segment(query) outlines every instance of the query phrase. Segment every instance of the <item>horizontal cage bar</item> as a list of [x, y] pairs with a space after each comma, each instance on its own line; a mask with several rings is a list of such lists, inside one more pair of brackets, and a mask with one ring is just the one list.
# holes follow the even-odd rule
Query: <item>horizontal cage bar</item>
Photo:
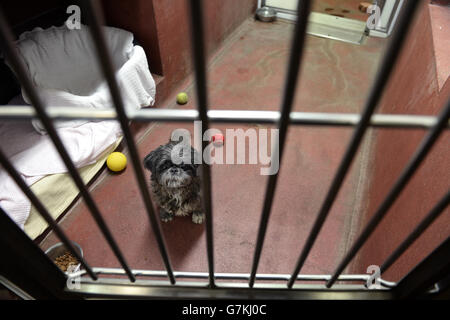
[[105, 283], [91, 282], [80, 282], [80, 289], [67, 290], [66, 292], [77, 297], [107, 298], [142, 299], [152, 298], [175, 299], [182, 297], [186, 299], [222, 299], [245, 300], [249, 299], [264, 300], [272, 299], [281, 300], [344, 300], [353, 299], [357, 300], [376, 299], [393, 299], [394, 297], [392, 290], [366, 290], [363, 285], [338, 285], [332, 289], [323, 290], [323, 285], [312, 284], [298, 285], [287, 291], [284, 284], [255, 284], [254, 289], [249, 289], [247, 283], [243, 284], [231, 283], [218, 283], [216, 287], [212, 289], [204, 282], [195, 282], [179, 281], [175, 286], [168, 286], [167, 282], [152, 280], [143, 281], [139, 280], [133, 285], [124, 283], [118, 279], [105, 279]]
[[[251, 275], [248, 273], [214, 273], [214, 278], [217, 280], [249, 280]], [[301, 274], [297, 276], [297, 281], [320, 282], [325, 282], [331, 279], [331, 275], [319, 274]], [[208, 279], [210, 273], [204, 272], [182, 272], [174, 271], [174, 277], [181, 279]], [[145, 270], [132, 270], [135, 277], [145, 277], [150, 278], [167, 277], [167, 271]], [[339, 281], [348, 282], [360, 282], [364, 284], [372, 277], [368, 274], [349, 274], [347, 275], [340, 275]], [[287, 274], [256, 274], [256, 280], [269, 281], [288, 281], [292, 275]], [[121, 275], [125, 275], [124, 270], [119, 268], [104, 268], [94, 267], [93, 272], [98, 275], [113, 275], [117, 276]], [[385, 288], [392, 288], [396, 286], [396, 282], [392, 282], [379, 278], [379, 283]], [[86, 274], [86, 270], [81, 270], [70, 275], [71, 278], [81, 277]], [[99, 278], [98, 282], [100, 283], [106, 278]]]
[[[341, 126], [350, 127], [357, 126], [361, 118], [360, 114], [341, 113], [295, 112], [291, 112], [289, 116], [291, 125], [332, 126]], [[207, 114], [209, 121], [213, 123], [253, 123], [276, 124], [280, 117], [280, 111], [229, 110], [209, 110]], [[382, 128], [427, 129], [431, 128], [437, 123], [437, 117], [433, 116], [411, 115], [383, 114], [377, 114], [372, 116], [370, 123], [370, 127]], [[151, 121], [172, 122], [187, 122], [200, 120], [198, 110], [168, 109], [143, 109], [139, 110], [126, 112], [128, 119], [143, 122]], [[117, 114], [115, 110], [87, 110], [71, 107], [47, 107], [46, 110], [49, 117], [54, 120], [72, 120], [76, 119], [97, 120], [117, 120]], [[0, 119], [11, 120], [24, 120], [38, 118], [33, 108], [28, 106], [15, 106], [7, 105], [5, 106], [0, 106]], [[446, 128], [450, 130], [450, 120]]]

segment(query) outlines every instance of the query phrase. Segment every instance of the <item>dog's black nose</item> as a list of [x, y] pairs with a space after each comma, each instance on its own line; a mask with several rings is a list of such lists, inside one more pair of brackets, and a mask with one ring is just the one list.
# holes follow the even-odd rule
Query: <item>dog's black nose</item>
[[170, 173], [175, 174], [179, 172], [179, 169], [175, 167], [173, 167], [169, 169]]

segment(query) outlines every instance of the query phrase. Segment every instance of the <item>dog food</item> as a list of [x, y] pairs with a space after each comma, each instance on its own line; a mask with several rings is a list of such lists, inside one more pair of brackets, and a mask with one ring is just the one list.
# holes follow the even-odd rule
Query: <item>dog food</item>
[[70, 252], [66, 251], [64, 254], [58, 257], [54, 260], [54, 262], [62, 271], [66, 272], [69, 268], [71, 266], [76, 266], [80, 263], [78, 261]]

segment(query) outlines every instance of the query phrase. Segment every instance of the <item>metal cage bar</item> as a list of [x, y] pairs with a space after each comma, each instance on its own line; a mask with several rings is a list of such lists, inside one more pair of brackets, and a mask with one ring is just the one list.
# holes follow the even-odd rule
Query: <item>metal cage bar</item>
[[258, 283], [254, 289], [249, 289], [247, 285], [238, 285], [235, 283], [223, 283], [220, 287], [210, 288], [197, 282], [179, 281], [179, 285], [169, 286], [160, 283], [160, 282], [148, 280], [139, 285], [126, 284], [108, 279], [104, 283], [88, 282], [81, 282], [81, 289], [76, 289], [71, 292], [75, 297], [109, 298], [112, 299], [146, 299], [149, 297], [156, 299], [162, 298], [163, 299], [199, 299], [266, 300], [345, 300], [353, 299], [358, 300], [374, 299], [375, 300], [384, 300], [395, 299], [392, 290], [366, 290], [363, 285], [342, 285], [337, 288], [323, 290], [320, 285], [313, 285], [286, 290], [285, 285], [274, 285], [262, 287]]
[[[273, 160], [274, 154], [280, 155], [278, 162], [281, 167], [283, 151], [286, 139], [289, 122], [289, 115], [291, 111], [294, 99], [297, 82], [302, 60], [306, 35], [306, 31], [311, 2], [310, 0], [299, 1], [297, 10], [298, 18], [292, 38], [292, 42], [284, 92], [280, 118], [278, 122], [279, 140], [275, 145], [277, 152], [273, 149], [271, 155]], [[269, 220], [278, 177], [278, 173], [269, 176], [266, 189], [262, 213], [258, 230], [257, 240], [254, 255], [251, 272], [251, 277], [248, 286], [253, 287], [267, 228]]]
[[153, 232], [157, 241], [157, 244], [171, 283], [175, 284], [175, 279], [166, 247], [153, 207], [145, 177], [141, 164], [138, 151], [128, 124], [129, 119], [126, 117], [125, 109], [117, 81], [115, 75], [112, 60], [106, 44], [105, 38], [101, 29], [104, 21], [100, 5], [97, 0], [85, 0], [84, 3], [87, 10], [88, 18], [91, 24], [90, 29], [97, 51], [97, 57], [102, 69], [108, 84], [113, 102], [122, 131], [125, 138], [133, 165], [135, 175], [150, 221]]
[[386, 260], [381, 266], [380, 269], [381, 274], [391, 267], [394, 262], [414, 243], [437, 218], [441, 216], [445, 209], [450, 203], [450, 191], [448, 191], [444, 197], [437, 203], [429, 213], [411, 233], [397, 248]]
[[[215, 273], [213, 277], [217, 280], [244, 280], [248, 282], [250, 275], [249, 273]], [[324, 283], [330, 279], [332, 275], [314, 274], [302, 275], [298, 275], [296, 280], [301, 281], [319, 283]], [[142, 278], [156, 278], [167, 277], [167, 271], [141, 270], [133, 270], [133, 274], [137, 277]], [[174, 274], [175, 278], [180, 279], [209, 279], [209, 272], [179, 272], [175, 271]], [[287, 281], [291, 278], [289, 274], [256, 274], [255, 279], [265, 281]], [[339, 281], [346, 282], [361, 282], [361, 284], [365, 285], [371, 276], [366, 274], [360, 274], [356, 275], [342, 275], [339, 277]], [[124, 275], [123, 269], [113, 268], [100, 268], [94, 267], [93, 270], [95, 274], [114, 275]], [[396, 283], [384, 280], [385, 279], [379, 279], [380, 284], [386, 289], [395, 287]], [[75, 278], [86, 274], [86, 270], [81, 270], [70, 275], [70, 277]], [[222, 284], [222, 283], [216, 284], [219, 288]]]
[[73, 245], [65, 233], [52, 217], [45, 207], [42, 203], [28, 186], [17, 171], [4, 154], [0, 147], [0, 163], [5, 169], [22, 191], [29, 199], [32, 204], [46, 221], [52, 229], [66, 246], [71, 253], [78, 259], [84, 268], [86, 268], [87, 272], [93, 280], [97, 280], [97, 277], [85, 260], [78, 252]]
[[[10, 280], [0, 275], [0, 285], [4, 286], [6, 288], [17, 296], [21, 298], [23, 300], [35, 300], [35, 298], [10, 281]], [[0, 209], [1, 211], [1, 207]]]
[[419, 1], [409, 1], [406, 5], [400, 19], [396, 30], [390, 42], [379, 71], [373, 85], [362, 113], [361, 118], [354, 132], [349, 145], [344, 155], [341, 163], [336, 173], [308, 237], [299, 257], [292, 275], [292, 279], [288, 282], [288, 288], [292, 287], [298, 274], [301, 270], [315, 242], [337, 196], [341, 188], [343, 182], [348, 172], [362, 140], [369, 126], [371, 118], [376, 109], [400, 53], [413, 17], [418, 5]]
[[[361, 114], [305, 112], [290, 112], [289, 117], [290, 125], [318, 126], [351, 127], [357, 126], [361, 119]], [[280, 111], [230, 110], [207, 110], [207, 116], [209, 123], [259, 123], [276, 124], [280, 118]], [[369, 126], [374, 128], [407, 129], [430, 129], [437, 121], [437, 117], [433, 116], [416, 115], [374, 114], [370, 120]], [[142, 109], [134, 111], [126, 111], [127, 119], [142, 122], [153, 121], [187, 122], [199, 120], [199, 114], [197, 110], [175, 109]], [[76, 119], [95, 120], [116, 120], [118, 114], [113, 110], [81, 110], [77, 108], [60, 106], [56, 107], [46, 107], [47, 114], [51, 120], [72, 120]], [[23, 120], [32, 119], [36, 117], [33, 107], [25, 106], [2, 105], [0, 108], [0, 118], [14, 120]], [[450, 122], [446, 127], [450, 130]]]
[[[207, 115], [208, 109], [207, 91], [206, 84], [207, 82], [205, 61], [204, 26], [202, 6], [203, 1], [199, 0], [190, 0], [190, 7], [191, 27], [192, 49], [193, 57], [196, 81], [196, 90], [198, 101], [198, 112], [199, 118], [202, 122], [202, 138], [204, 133], [209, 127], [209, 120]], [[211, 197], [211, 174], [209, 164], [201, 163], [202, 180], [202, 195], [203, 207], [206, 218], [206, 246], [209, 274], [209, 283], [210, 287], [215, 287], [214, 272], [214, 257], [213, 234], [213, 221]], [[209, 142], [202, 140], [202, 147], [201, 154], [203, 157], [203, 151]]]
[[[436, 287], [436, 283], [450, 274], [450, 237], [449, 237], [423, 260], [409, 273], [399, 282], [393, 290], [397, 298], [402, 299], [418, 297], [425, 297], [426, 293], [430, 293], [430, 290], [433, 286]], [[439, 294], [439, 288], [437, 293], [435, 294]]]
[[67, 298], [68, 295], [63, 290], [68, 279], [62, 270], [46, 255], [42, 251], [40, 247], [24, 234], [23, 230], [12, 220], [4, 210], [0, 206], [0, 240], [2, 253], [2, 257], [0, 265], [0, 283], [3, 282], [1, 278], [5, 277], [13, 284], [21, 289], [34, 298], [46, 299]]
[[127, 271], [130, 281], [135, 280], [127, 263], [104, 220], [97, 206], [92, 198], [62, 142], [51, 120], [46, 113], [44, 105], [40, 98], [15, 50], [13, 42], [13, 38], [11, 30], [7, 23], [2, 9], [0, 7], [0, 40], [4, 49], [6, 56], [11, 64], [23, 88], [27, 94], [35, 109], [36, 113], [44, 126], [47, 132], [80, 192], [82, 197], [110, 246], [123, 268]]
[[[86, 269], [68, 277], [89, 274], [92, 280], [82, 278], [83, 287], [78, 293], [102, 296], [119, 296], [124, 297], [128, 294], [176, 297], [182, 292], [194, 297], [264, 297], [275, 296], [289, 298], [328, 298], [345, 296], [391, 298], [421, 294], [444, 274], [449, 272], [450, 264], [448, 257], [450, 239], [442, 244], [398, 284], [380, 279], [383, 289], [367, 291], [361, 286], [354, 288], [344, 287], [342, 293], [340, 284], [331, 288], [336, 281], [368, 281], [369, 275], [340, 275], [344, 269], [371, 235], [398, 197], [443, 131], [449, 129], [450, 99], [439, 116], [385, 115], [373, 115], [397, 59], [419, 0], [407, 2], [368, 98], [362, 114], [334, 114], [291, 112], [303, 50], [307, 18], [311, 1], [299, 1], [298, 10], [299, 17], [293, 36], [281, 111], [208, 110], [203, 17], [201, 0], [191, 0], [191, 28], [193, 44], [192, 48], [197, 87], [198, 110], [147, 110], [129, 111], [125, 110], [101, 27], [103, 18], [98, 0], [83, 0], [91, 21], [91, 31], [97, 50], [97, 54], [111, 93], [116, 110], [78, 110], [67, 107], [45, 107], [14, 50], [12, 34], [0, 7], [0, 39], [22, 85], [33, 103], [33, 107], [5, 106], [0, 107], [0, 118], [13, 119], [40, 118], [94, 218], [123, 268], [91, 268], [76, 252], [65, 234], [0, 150], [0, 162], [60, 238], [77, 257]], [[173, 272], [167, 250], [155, 214], [139, 158], [139, 154], [128, 124], [129, 120], [142, 121], [175, 121], [188, 122], [201, 119], [203, 131], [207, 131], [210, 122], [237, 123], [266, 123], [277, 124], [280, 132], [280, 142], [276, 145], [281, 159], [289, 125], [299, 125], [357, 127], [335, 176], [293, 273], [289, 275], [256, 274], [270, 215], [278, 174], [270, 176], [267, 185], [251, 272], [247, 274], [214, 273], [214, 256], [211, 191], [211, 175], [209, 165], [202, 164], [203, 185], [202, 190], [206, 220], [208, 272]], [[52, 120], [98, 119], [119, 121], [129, 149], [138, 185], [167, 271], [133, 270], [129, 268], [89, 192], [63, 145], [53, 125]], [[408, 163], [378, 210], [338, 267], [333, 275], [301, 275], [300, 271], [326, 219], [368, 127], [385, 128], [424, 129], [429, 130], [415, 154]], [[444, 196], [407, 238], [382, 265], [381, 270], [387, 270], [443, 211], [448, 206], [450, 194]], [[96, 281], [98, 274], [125, 275], [133, 282], [139, 277], [168, 277], [171, 285], [166, 287], [166, 281], [159, 283], [141, 283], [137, 286], [122, 281], [126, 279], [104, 279]], [[279, 290], [282, 286], [258, 284], [252, 291], [256, 280], [287, 281], [289, 290]], [[175, 278], [208, 279], [208, 288], [202, 283], [176, 283]], [[244, 286], [232, 283], [216, 285], [216, 279], [249, 281]], [[294, 281], [326, 282], [325, 286], [304, 287]], [[47, 261], [48, 272], [60, 270]], [[5, 218], [6, 214], [0, 207], [0, 218]], [[206, 144], [203, 140], [202, 151]]]
[[372, 217], [368, 224], [338, 266], [333, 276], [327, 284], [327, 287], [332, 286], [338, 277], [352, 259], [365, 243], [384, 217], [419, 167], [443, 131], [450, 117], [450, 100], [449, 98], [439, 117], [439, 122], [428, 133], [422, 141], [416, 152], [405, 167], [397, 180], [380, 206]]

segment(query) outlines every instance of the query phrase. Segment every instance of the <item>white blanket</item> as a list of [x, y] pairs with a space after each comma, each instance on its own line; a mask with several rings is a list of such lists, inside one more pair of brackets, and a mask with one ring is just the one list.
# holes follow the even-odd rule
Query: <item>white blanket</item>
[[[37, 134], [30, 122], [9, 121], [0, 123], [0, 144], [2, 149], [26, 182], [30, 186], [47, 175], [51, 174], [67, 172], [65, 167], [48, 135]], [[59, 135], [77, 168], [93, 163], [102, 152], [116, 141], [121, 134], [118, 122], [90, 122], [74, 128], [68, 127], [58, 129]], [[0, 171], [0, 205], [19, 226], [23, 228], [31, 208], [30, 202], [4, 170]]]
[[[109, 89], [105, 81], [96, 56], [96, 50], [91, 38], [88, 27], [82, 25], [80, 30], [70, 30], [65, 27], [52, 27], [45, 30], [37, 28], [30, 32], [23, 33], [17, 42], [17, 47], [23, 62], [27, 65], [30, 76], [38, 89], [41, 97], [47, 106], [69, 106], [98, 109], [103, 109], [111, 107], [112, 103]], [[127, 31], [111, 27], [103, 27], [104, 33], [116, 72], [116, 76], [126, 108], [134, 110], [140, 107], [153, 105], [156, 91], [155, 83], [150, 73], [145, 53], [142, 47], [133, 45], [133, 35]], [[57, 122], [56, 127], [72, 127], [88, 122], [84, 120]], [[46, 132], [38, 119], [32, 121], [34, 127], [41, 133]], [[26, 102], [31, 103], [23, 90], [23, 96]]]
[[[95, 60], [94, 51], [87, 28], [83, 26], [81, 30], [70, 31], [64, 27], [53, 27], [45, 30], [37, 29], [22, 35], [18, 42], [18, 48], [36, 88], [47, 105], [102, 109], [112, 107], [110, 94]], [[31, 185], [47, 175], [68, 172], [41, 124], [37, 119], [30, 122], [0, 122], [0, 146], [27, 183]], [[116, 75], [126, 108], [135, 109], [145, 106], [153, 105], [155, 96], [155, 84], [149, 70], [145, 54], [141, 47], [132, 45], [132, 35], [127, 31], [105, 27], [106, 38], [116, 67]], [[121, 133], [118, 123], [114, 121], [91, 122], [84, 120], [60, 121], [55, 124], [59, 135], [77, 168], [93, 163], [102, 152], [117, 140]], [[0, 169], [0, 205], [19, 226], [23, 227], [31, 208], [29, 201], [3, 169]], [[28, 98], [23, 94], [24, 101], [29, 103]], [[9, 104], [17, 104], [15, 100]]]

